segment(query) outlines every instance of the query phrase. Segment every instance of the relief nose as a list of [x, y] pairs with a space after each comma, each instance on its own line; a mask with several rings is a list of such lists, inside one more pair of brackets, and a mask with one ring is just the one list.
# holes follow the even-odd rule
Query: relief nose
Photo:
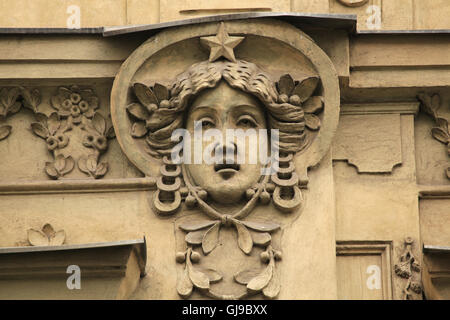
[[223, 161], [223, 163], [236, 163], [237, 157], [237, 145], [233, 142], [228, 142], [224, 144], [218, 143], [214, 149], [214, 156], [218, 155], [220, 156], [221, 154]]

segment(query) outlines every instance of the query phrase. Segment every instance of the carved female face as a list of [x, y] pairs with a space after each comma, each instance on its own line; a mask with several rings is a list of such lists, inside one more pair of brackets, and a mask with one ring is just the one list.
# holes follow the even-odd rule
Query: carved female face
[[[195, 164], [193, 160], [186, 167], [194, 183], [204, 189], [215, 202], [225, 204], [238, 202], [244, 195], [246, 191], [257, 183], [261, 175], [262, 164], [260, 163], [258, 146], [259, 136], [259, 129], [267, 129], [267, 124], [263, 107], [257, 98], [252, 95], [231, 87], [223, 79], [215, 88], [203, 90], [192, 102], [187, 117], [186, 127], [192, 138], [191, 142], [192, 158], [196, 155], [195, 140], [202, 145], [203, 158], [201, 164]], [[230, 137], [231, 132], [239, 134], [235, 129], [241, 129], [245, 132], [250, 129], [254, 129], [256, 133], [252, 138], [245, 138], [245, 144], [239, 139]], [[214, 139], [208, 140], [204, 138], [205, 134], [213, 131], [208, 129], [214, 129], [224, 137], [221, 142]], [[199, 141], [200, 136], [194, 136], [194, 128], [195, 122], [201, 122], [202, 126], [203, 141]], [[205, 162], [206, 156], [211, 156], [212, 161]]]

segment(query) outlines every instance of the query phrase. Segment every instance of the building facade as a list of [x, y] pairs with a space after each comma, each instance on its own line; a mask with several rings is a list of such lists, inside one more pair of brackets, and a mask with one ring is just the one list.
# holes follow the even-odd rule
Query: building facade
[[445, 1], [398, 0], [225, 1], [103, 0], [98, 1], [0, 0], [0, 221], [0, 299], [386, 299], [448, 299], [450, 295], [450, 32], [450, 5]]

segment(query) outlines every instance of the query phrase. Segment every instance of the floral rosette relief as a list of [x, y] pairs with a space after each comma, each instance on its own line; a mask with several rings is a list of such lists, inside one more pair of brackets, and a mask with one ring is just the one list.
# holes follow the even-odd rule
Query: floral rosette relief
[[44, 113], [41, 109], [42, 98], [38, 89], [29, 89], [21, 87], [5, 88], [0, 89], [0, 140], [7, 138], [12, 133], [12, 126], [3, 124], [7, 115], [18, 113], [22, 106], [32, 111], [35, 121], [30, 124], [33, 133], [44, 140], [47, 148], [54, 160], [45, 163], [45, 171], [50, 178], [59, 179], [69, 174], [76, 167], [87, 176], [95, 179], [103, 177], [107, 173], [108, 165], [106, 161], [101, 161], [100, 157], [105, 153], [108, 147], [108, 139], [115, 138], [113, 128], [98, 111], [99, 101], [93, 90], [89, 88], [81, 88], [77, 86], [58, 88], [57, 94], [52, 96], [49, 100], [50, 109]]
[[[62, 87], [58, 88], [58, 94], [51, 97], [51, 105], [54, 110], [47, 119], [46, 123], [42, 121], [32, 124], [33, 131], [42, 138], [46, 139], [49, 151], [53, 152], [55, 159], [54, 163], [48, 162], [46, 165], [46, 172], [52, 179], [57, 179], [72, 171], [76, 164], [80, 171], [92, 178], [97, 179], [103, 177], [106, 173], [108, 169], [108, 163], [100, 159], [108, 147], [108, 139], [113, 138], [114, 134], [112, 126], [108, 127], [105, 119], [98, 111], [99, 105], [99, 101], [93, 90], [89, 88], [81, 88], [77, 86], [71, 86], [70, 88]], [[67, 134], [68, 130], [72, 132], [71, 139], [76, 141], [76, 145], [69, 146], [70, 139]]]

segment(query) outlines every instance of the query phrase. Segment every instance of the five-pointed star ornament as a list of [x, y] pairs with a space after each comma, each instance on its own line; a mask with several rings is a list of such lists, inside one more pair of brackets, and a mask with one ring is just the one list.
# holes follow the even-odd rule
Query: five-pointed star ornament
[[234, 37], [230, 36], [225, 30], [225, 26], [223, 22], [222, 22], [216, 35], [217, 36], [201, 37], [200, 39], [202, 43], [210, 48], [210, 52], [209, 61], [212, 62], [222, 57], [232, 62], [236, 62], [236, 61], [233, 49], [240, 43], [244, 40], [244, 37]]

